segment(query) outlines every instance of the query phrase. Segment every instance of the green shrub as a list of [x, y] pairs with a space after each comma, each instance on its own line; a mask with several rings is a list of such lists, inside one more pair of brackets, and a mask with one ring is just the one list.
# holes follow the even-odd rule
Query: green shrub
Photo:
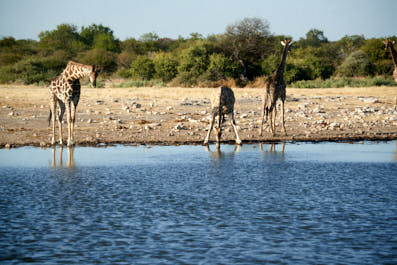
[[209, 63], [207, 71], [207, 74], [209, 78], [208, 80], [215, 81], [222, 79], [239, 77], [238, 76], [241, 71], [241, 66], [235, 62], [232, 58], [228, 57], [223, 54], [218, 53], [214, 53], [210, 55], [209, 59]]
[[116, 75], [122, 78], [129, 78], [131, 77], [131, 73], [129, 69], [123, 68], [119, 68], [119, 69], [116, 73]]
[[38, 83], [42, 81], [44, 82], [48, 82], [56, 76], [57, 72], [51, 69], [46, 68], [44, 62], [43, 64], [43, 59], [41, 60], [37, 58], [28, 58], [19, 61], [12, 65], [4, 66], [0, 68], [0, 82], [3, 83], [15, 82], [16, 81], [22, 82], [25, 84], [31, 84]]
[[178, 63], [177, 61], [171, 58], [171, 56], [163, 53], [157, 55], [153, 61], [154, 62], [154, 66], [155, 72], [154, 77], [160, 79], [165, 82], [167, 82], [171, 80], [177, 75], [178, 71], [177, 72]]
[[14, 70], [14, 69], [13, 65], [7, 65], [0, 67], [0, 83], [7, 83], [14, 82], [18, 79], [18, 75]]
[[107, 73], [111, 73], [116, 71], [117, 69], [116, 59], [117, 55], [115, 53], [100, 49], [93, 49], [83, 53], [78, 54], [77, 60], [82, 63], [91, 65], [94, 64], [102, 68], [103, 71]]
[[196, 76], [191, 72], [181, 72], [171, 81], [170, 85], [173, 86], [179, 86], [188, 87], [192, 87], [196, 85], [198, 81]]
[[337, 75], [339, 76], [346, 77], [350, 77], [367, 76], [372, 74], [371, 67], [368, 57], [366, 53], [360, 50], [359, 50], [350, 54], [337, 69]]
[[155, 72], [154, 63], [146, 56], [138, 56], [131, 64], [130, 71], [132, 79], [137, 80], [149, 80], [153, 78]]
[[204, 73], [207, 69], [209, 62], [209, 56], [207, 48], [204, 42], [198, 42], [193, 45], [183, 50], [182, 49], [178, 70], [179, 73], [184, 72], [190, 72], [192, 76], [197, 77]]

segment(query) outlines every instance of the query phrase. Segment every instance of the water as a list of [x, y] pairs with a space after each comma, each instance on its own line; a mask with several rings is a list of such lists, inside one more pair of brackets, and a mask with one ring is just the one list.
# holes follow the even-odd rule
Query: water
[[203, 146], [155, 147], [132, 147], [120, 146], [104, 148], [47, 149], [23, 148], [0, 151], [0, 264], [7, 264], [226, 264], [257, 264], [272, 263], [295, 264], [397, 264], [397, 167], [396, 142], [357, 144], [324, 143], [318, 144], [286, 144], [283, 151], [282, 145], [244, 145], [239, 151], [230, 145], [224, 145], [218, 153], [212, 145], [208, 152]]

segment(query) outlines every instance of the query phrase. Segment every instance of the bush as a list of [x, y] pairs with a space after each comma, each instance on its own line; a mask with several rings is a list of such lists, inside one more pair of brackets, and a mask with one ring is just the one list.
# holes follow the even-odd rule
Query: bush
[[131, 77], [131, 73], [129, 69], [123, 68], [119, 68], [119, 69], [116, 73], [116, 75], [122, 78], [129, 78]]
[[14, 82], [18, 79], [18, 75], [15, 71], [13, 65], [8, 65], [0, 67], [0, 83], [7, 83]]
[[167, 82], [171, 80], [177, 75], [178, 71], [177, 72], [178, 63], [177, 61], [171, 58], [171, 56], [163, 53], [161, 53], [156, 56], [154, 60], [155, 78], [161, 79], [162, 81]]
[[130, 71], [132, 79], [137, 80], [149, 80], [153, 78], [155, 72], [154, 63], [148, 57], [144, 56], [138, 56], [131, 64]]
[[307, 73], [310, 72], [310, 69], [308, 69], [303, 66], [292, 64], [288, 64], [287, 62], [286, 67], [284, 73], [284, 81], [288, 84], [301, 80], [305, 80], [310, 79], [310, 74]]
[[241, 66], [238, 64], [231, 58], [219, 53], [214, 53], [210, 55], [209, 59], [209, 63], [207, 71], [208, 72], [209, 80], [215, 81], [217, 80], [229, 78], [233, 78], [238, 77], [238, 76], [241, 71]]
[[196, 85], [198, 81], [196, 76], [191, 72], [181, 72], [171, 81], [170, 85], [173, 86], [194, 87]]
[[197, 78], [199, 76], [204, 73], [207, 69], [209, 62], [209, 58], [208, 51], [205, 44], [203, 42], [199, 42], [185, 49], [181, 53], [180, 64], [178, 68], [178, 72], [191, 72], [191, 75]]
[[346, 77], [350, 77], [367, 76], [372, 74], [371, 67], [368, 57], [366, 53], [360, 50], [359, 50], [350, 54], [337, 69], [337, 75], [339, 76]]
[[118, 53], [117, 59], [117, 63], [119, 66], [120, 67], [125, 68], [129, 68], [132, 62], [136, 59], [137, 55], [134, 53], [125, 50], [119, 54]]
[[78, 61], [82, 63], [91, 65], [94, 64], [102, 68], [103, 71], [109, 73], [115, 72], [117, 68], [116, 59], [116, 54], [112, 52], [107, 51], [100, 49], [93, 49], [81, 54], [77, 57]]

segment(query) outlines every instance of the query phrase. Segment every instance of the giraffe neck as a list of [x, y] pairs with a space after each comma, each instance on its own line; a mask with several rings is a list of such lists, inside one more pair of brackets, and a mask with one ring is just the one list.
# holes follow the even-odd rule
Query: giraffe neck
[[282, 58], [280, 64], [277, 69], [276, 71], [276, 75], [281, 78], [283, 77], [283, 75], [285, 67], [286, 59], [288, 51], [288, 46], [287, 44], [284, 48], [284, 50]]
[[62, 77], [63, 76], [68, 80], [74, 80], [79, 79], [83, 77], [86, 77], [90, 75], [92, 71], [92, 66], [81, 64], [73, 62], [69, 62], [67, 66], [62, 73]]
[[394, 48], [393, 44], [390, 44], [390, 50], [392, 58], [393, 64], [394, 64], [394, 68], [397, 69], [397, 53], [395, 49]]

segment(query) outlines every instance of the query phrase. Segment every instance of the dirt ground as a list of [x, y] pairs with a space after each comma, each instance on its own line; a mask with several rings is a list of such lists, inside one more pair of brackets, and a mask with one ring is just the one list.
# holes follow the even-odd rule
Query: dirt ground
[[[214, 89], [210, 88], [89, 88], [83, 86], [80, 101], [77, 110], [75, 134], [75, 144], [81, 145], [136, 144], [201, 144], [206, 134], [210, 119], [210, 97]], [[283, 136], [281, 128], [281, 120], [277, 118], [276, 136], [273, 138], [266, 125], [263, 136], [259, 136], [259, 128], [263, 89], [253, 88], [233, 88], [236, 97], [235, 114], [236, 120], [243, 143], [258, 142], [291, 141], [386, 140], [397, 139], [397, 111], [394, 106], [397, 95], [397, 87], [370, 87], [364, 88], [313, 89], [301, 89], [287, 88], [286, 116], [286, 127], [288, 136]], [[44, 87], [15, 85], [0, 85], [0, 147], [37, 146], [50, 146], [52, 131], [47, 120], [49, 114], [48, 89]], [[234, 133], [227, 120], [224, 125], [223, 142], [234, 143]], [[67, 136], [65, 115], [63, 127], [64, 144]], [[215, 135], [211, 134], [211, 141], [215, 141]]]

